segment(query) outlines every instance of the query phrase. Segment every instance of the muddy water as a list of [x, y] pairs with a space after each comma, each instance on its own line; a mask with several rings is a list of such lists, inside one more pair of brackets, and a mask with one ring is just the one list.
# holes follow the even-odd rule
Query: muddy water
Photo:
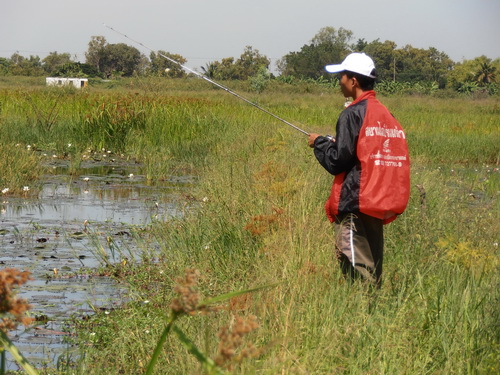
[[[91, 270], [103, 265], [103, 253], [97, 250], [100, 244], [105, 252], [106, 262], [120, 262], [124, 259], [140, 255], [133, 237], [134, 231], [157, 220], [163, 221], [182, 215], [184, 203], [183, 195], [195, 182], [195, 177], [173, 176], [166, 182], [152, 186], [147, 184], [138, 165], [124, 163], [111, 165], [88, 163], [77, 172], [77, 177], [68, 175], [66, 165], [55, 165], [51, 167], [52, 173], [43, 177], [43, 187], [40, 193], [34, 197], [28, 193], [22, 197], [0, 197], [0, 268], [15, 268], [31, 271], [34, 279], [22, 288], [21, 296], [28, 299], [32, 306], [31, 314], [41, 320], [36, 326], [26, 331], [22, 328], [13, 333], [13, 341], [27, 358], [36, 365], [55, 365], [63, 353], [71, 352], [67, 338], [72, 333], [65, 321], [71, 317], [83, 317], [93, 313], [95, 309], [110, 310], [126, 301], [126, 288], [105, 277], [92, 276]], [[18, 368], [13, 362], [8, 362], [8, 369]]]

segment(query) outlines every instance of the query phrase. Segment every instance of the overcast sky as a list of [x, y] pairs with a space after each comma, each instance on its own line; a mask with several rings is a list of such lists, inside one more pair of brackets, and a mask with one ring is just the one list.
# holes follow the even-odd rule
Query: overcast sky
[[0, 57], [9, 57], [18, 50], [22, 56], [37, 55], [42, 58], [52, 51], [67, 52], [83, 63], [91, 36], [103, 35], [109, 43], [124, 43], [135, 46], [149, 57], [148, 51], [106, 28], [103, 24], [111, 26], [154, 50], [161, 50], [182, 55], [188, 60], [187, 66], [198, 70], [208, 62], [228, 57], [239, 57], [247, 44], [275, 62], [289, 52], [298, 51], [323, 27], [345, 28], [353, 32], [355, 40], [362, 38], [369, 42], [376, 39], [395, 41], [400, 48], [408, 44], [418, 48], [435, 47], [457, 62], [485, 55], [493, 59], [500, 58], [500, 0], [366, 0], [348, 1], [328, 0], [110, 0], [0, 0]]

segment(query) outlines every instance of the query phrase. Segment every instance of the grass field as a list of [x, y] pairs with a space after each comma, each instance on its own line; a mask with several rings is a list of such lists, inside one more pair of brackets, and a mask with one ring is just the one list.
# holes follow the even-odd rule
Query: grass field
[[[398, 97], [380, 98], [401, 122], [407, 133], [412, 162], [412, 194], [407, 212], [385, 228], [386, 253], [382, 288], [375, 292], [361, 283], [344, 282], [333, 253], [333, 230], [323, 213], [323, 204], [329, 194], [332, 178], [315, 160], [305, 136], [231, 96], [200, 81], [129, 81], [92, 87], [87, 91], [51, 90], [35, 86], [0, 85], [0, 189], [9, 187], [9, 194], [20, 193], [25, 185], [35, 186], [41, 167], [37, 158], [45, 153], [77, 162], [88, 153], [104, 149], [143, 162], [145, 173], [152, 182], [180, 172], [199, 175], [200, 183], [189, 194], [194, 208], [183, 218], [153, 225], [146, 230], [157, 248], [144, 242], [143, 262], [127, 265], [121, 280], [129, 285], [132, 302], [108, 315], [98, 314], [79, 328], [78, 338], [85, 354], [73, 369], [61, 369], [62, 373], [101, 374], [107, 373], [144, 374], [154, 352], [158, 355], [154, 374], [193, 374], [222, 371], [238, 374], [491, 374], [499, 372], [500, 350], [498, 318], [499, 222], [500, 101], [496, 98], [474, 100], [466, 98]], [[253, 101], [311, 132], [332, 133], [344, 99], [333, 89], [305, 85], [301, 87], [272, 86], [260, 96], [248, 91], [242, 82], [236, 88]], [[172, 311], [171, 303], [179, 291], [186, 298], [210, 297], [265, 285], [273, 286], [231, 298], [215, 311], [181, 315], [175, 324], [186, 336], [170, 333], [160, 351], [154, 351]], [[200, 271], [199, 279], [179, 280], [188, 268]]]

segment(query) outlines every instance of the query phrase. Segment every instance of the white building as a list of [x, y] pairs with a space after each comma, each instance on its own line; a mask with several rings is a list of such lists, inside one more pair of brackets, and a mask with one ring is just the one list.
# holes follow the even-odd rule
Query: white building
[[71, 85], [78, 89], [83, 88], [88, 86], [88, 79], [86, 78], [74, 78], [52, 77], [46, 77], [46, 84], [50, 86], [69, 86]]

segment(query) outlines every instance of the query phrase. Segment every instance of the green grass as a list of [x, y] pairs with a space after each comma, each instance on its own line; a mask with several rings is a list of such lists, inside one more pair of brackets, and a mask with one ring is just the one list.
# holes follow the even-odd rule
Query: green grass
[[[122, 135], [121, 152], [145, 162], [150, 179], [166, 177], [171, 170], [180, 168], [201, 178], [191, 193], [193, 209], [183, 218], [156, 224], [147, 231], [155, 243], [146, 248], [142, 264], [129, 264], [123, 280], [129, 284], [132, 302], [109, 315], [98, 314], [79, 329], [79, 340], [86, 353], [75, 372], [88, 374], [117, 373], [133, 374], [145, 371], [168, 319], [175, 281], [188, 267], [200, 270], [199, 292], [206, 297], [278, 282], [279, 286], [233, 299], [217, 314], [188, 316], [179, 327], [207, 357], [216, 358], [219, 344], [217, 332], [240, 316], [256, 315], [260, 327], [244, 338], [263, 350], [259, 356], [232, 362], [228, 368], [231, 373], [246, 374], [486, 374], [498, 372], [499, 334], [496, 313], [498, 302], [498, 273], [499, 107], [498, 100], [442, 99], [421, 97], [381, 98], [407, 130], [412, 162], [412, 196], [406, 213], [386, 228], [386, 251], [383, 288], [376, 292], [359, 283], [344, 282], [333, 253], [333, 229], [324, 217], [323, 204], [329, 194], [332, 178], [317, 164], [304, 136], [225, 93], [188, 81], [184, 87], [177, 81], [148, 88], [148, 82], [128, 81], [119, 89], [100, 88], [62, 95], [59, 117], [49, 132], [43, 133], [43, 125], [33, 125], [33, 113], [23, 91], [1, 90], [0, 144], [31, 143], [62, 152], [67, 143], [76, 144], [78, 149], [110, 147], [105, 139], [88, 135], [82, 120], [104, 106], [126, 100], [135, 113], [144, 113], [144, 122]], [[245, 96], [310, 131], [332, 133], [344, 100], [332, 90], [285, 92], [281, 86], [259, 96], [248, 91]], [[167, 338], [154, 370], [158, 374], [201, 373], [201, 366], [177, 339]], [[40, 87], [30, 95], [48, 95]]]
[[40, 157], [32, 150], [30, 145], [12, 144], [2, 144], [0, 154], [0, 197], [13, 194], [23, 194], [27, 195], [31, 193], [29, 189], [36, 192], [38, 185], [38, 179], [44, 171], [40, 164]]

